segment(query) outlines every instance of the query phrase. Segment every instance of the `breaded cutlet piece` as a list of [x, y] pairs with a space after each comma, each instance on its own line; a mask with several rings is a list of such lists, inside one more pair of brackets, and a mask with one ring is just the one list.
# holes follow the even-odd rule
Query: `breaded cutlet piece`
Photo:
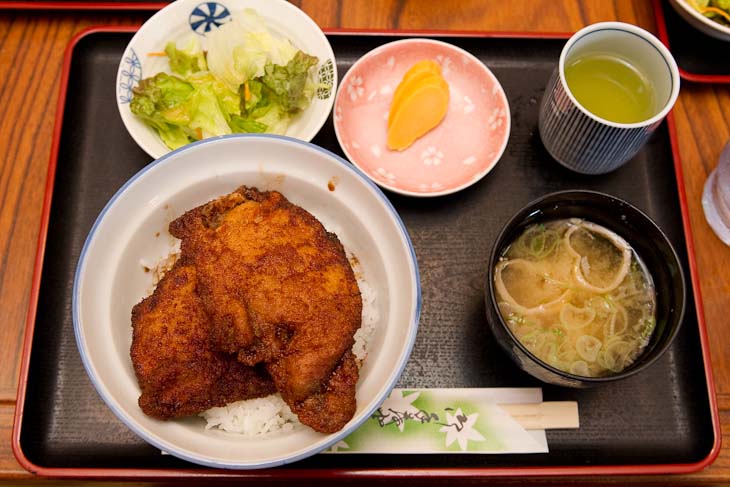
[[210, 322], [197, 292], [197, 273], [195, 268], [179, 260], [161, 279], [152, 295], [144, 299], [132, 309], [133, 339], [131, 349], [131, 359], [142, 393], [139, 399], [139, 406], [147, 415], [163, 420], [196, 414], [212, 407], [221, 406], [234, 401], [266, 396], [276, 391], [274, 385], [265, 368], [247, 366], [238, 361], [235, 356], [212, 350], [208, 337]]
[[198, 292], [212, 323], [210, 338], [214, 349], [227, 353], [237, 353], [240, 361], [246, 365], [265, 364], [283, 398], [304, 423], [323, 433], [340, 430], [355, 412], [355, 387], [358, 371], [350, 351], [354, 342], [354, 334], [361, 324], [362, 300], [354, 274], [338, 237], [328, 232], [316, 218], [275, 191], [261, 192], [254, 188], [242, 187], [231, 193], [187, 212], [169, 225], [170, 233], [181, 240], [181, 256], [197, 269], [199, 283]]

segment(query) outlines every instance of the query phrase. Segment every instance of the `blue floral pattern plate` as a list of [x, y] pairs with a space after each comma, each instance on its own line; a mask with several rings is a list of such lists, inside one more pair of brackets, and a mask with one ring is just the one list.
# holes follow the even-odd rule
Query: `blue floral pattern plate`
[[316, 95], [307, 109], [293, 120], [285, 135], [309, 142], [320, 130], [332, 110], [338, 80], [334, 54], [327, 38], [314, 21], [298, 8], [283, 0], [223, 0], [217, 1], [177, 0], [159, 11], [146, 22], [133, 37], [121, 58], [116, 79], [116, 100], [123, 123], [136, 143], [155, 160], [170, 151], [153, 129], [146, 125], [131, 113], [129, 105], [133, 94], [132, 90], [140, 80], [162, 72], [170, 72], [167, 57], [153, 55], [162, 51], [166, 43], [172, 41], [181, 43], [193, 36], [197, 37], [206, 50], [207, 34], [233, 19], [245, 9], [253, 9], [263, 18], [274, 35], [289, 39], [295, 47], [319, 58], [315, 79], [319, 85]]

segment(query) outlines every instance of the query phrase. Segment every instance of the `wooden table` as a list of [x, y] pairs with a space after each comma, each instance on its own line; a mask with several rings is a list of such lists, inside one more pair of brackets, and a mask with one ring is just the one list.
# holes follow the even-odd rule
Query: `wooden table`
[[[15, 483], [19, 480], [49, 483], [34, 478], [19, 466], [11, 453], [10, 443], [23, 334], [35, 254], [64, 48], [75, 33], [90, 25], [103, 24], [135, 25], [144, 21], [151, 13], [35, 12], [6, 12], [0, 14], [0, 150], [0, 350], [0, 481]], [[597, 21], [618, 20], [632, 23], [654, 32], [656, 28], [651, 2], [644, 0], [533, 0], [529, 1], [437, 0], [300, 0], [295, 2], [321, 26], [355, 28], [570, 32]], [[730, 354], [725, 354], [725, 344], [730, 342], [730, 330], [725, 329], [730, 309], [730, 248], [723, 245], [705, 222], [700, 201], [703, 185], [709, 172], [715, 167], [721, 148], [730, 137], [730, 86], [685, 83], [674, 110], [699, 276], [710, 342], [723, 432], [730, 432]], [[686, 476], [621, 478], [610, 480], [592, 479], [597, 483], [730, 484], [730, 447], [724, 447], [714, 465], [701, 472]], [[553, 480], [547, 483], [586, 483], [587, 479]]]

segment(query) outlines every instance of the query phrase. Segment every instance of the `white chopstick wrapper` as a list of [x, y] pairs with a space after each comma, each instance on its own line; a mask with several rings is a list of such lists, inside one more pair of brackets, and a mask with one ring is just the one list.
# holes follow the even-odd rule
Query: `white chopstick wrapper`
[[468, 389], [395, 389], [381, 406], [360, 428], [330, 448], [326, 453], [416, 453], [420, 454], [441, 453], [497, 454], [516, 453], [548, 453], [548, 447], [544, 427], [578, 428], [578, 411], [576, 402], [542, 403], [542, 389], [536, 388], [476, 388]]

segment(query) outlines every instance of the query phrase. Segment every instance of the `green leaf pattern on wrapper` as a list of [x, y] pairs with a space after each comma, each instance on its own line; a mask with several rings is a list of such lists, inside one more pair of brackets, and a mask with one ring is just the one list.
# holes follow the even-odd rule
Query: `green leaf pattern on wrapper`
[[418, 444], [419, 448], [434, 451], [470, 452], [485, 451], [499, 452], [505, 450], [505, 446], [496, 433], [496, 429], [490, 423], [488, 411], [484, 404], [474, 404], [467, 401], [456, 401], [447, 405], [432, 392], [422, 391], [394, 390], [391, 395], [371, 417], [357, 430], [333, 446], [329, 451], [333, 452], [356, 451], [366, 451], [373, 441], [383, 441], [393, 445], [399, 445], [407, 452], [409, 445]]

